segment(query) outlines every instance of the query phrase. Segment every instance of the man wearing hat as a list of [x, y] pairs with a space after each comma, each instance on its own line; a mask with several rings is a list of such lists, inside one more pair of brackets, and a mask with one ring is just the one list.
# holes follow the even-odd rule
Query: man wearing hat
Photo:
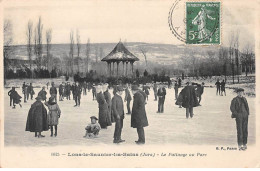
[[51, 83], [50, 93], [51, 97], [54, 97], [55, 101], [56, 103], [57, 101], [57, 90], [55, 86], [54, 87], [54, 82]]
[[97, 93], [96, 97], [97, 103], [98, 101], [99, 115], [99, 123], [101, 126], [101, 128], [105, 129], [108, 127], [106, 126], [111, 126], [112, 124], [113, 123], [109, 122], [108, 115], [108, 105], [105, 99], [104, 95], [102, 91], [102, 84], [98, 84], [95, 88]]
[[[43, 101], [44, 99], [45, 103], [46, 101], [47, 96], [46, 98], [47, 92], [45, 90], [45, 86], [43, 86], [42, 89], [38, 94], [39, 97], [40, 95]], [[53, 95], [52, 97], [54, 98]]]
[[98, 118], [94, 117], [96, 116], [91, 116], [90, 119], [91, 119], [91, 123], [87, 125], [85, 129], [86, 131], [85, 138], [94, 137], [98, 135], [101, 128], [99, 123], [97, 123]]
[[138, 137], [138, 141], [134, 141], [138, 144], [145, 144], [145, 140], [144, 127], [148, 126], [148, 122], [146, 114], [145, 105], [145, 98], [141, 93], [137, 85], [133, 85], [132, 87], [133, 99], [133, 103], [131, 119], [131, 127], [136, 128], [137, 128]]
[[125, 97], [124, 101], [127, 102], [127, 108], [128, 112], [125, 114], [131, 114], [130, 103], [132, 99], [129, 89], [129, 85], [127, 83], [126, 85], [125, 93]]
[[66, 96], [67, 100], [70, 100], [71, 91], [71, 87], [70, 82], [67, 82], [67, 83], [65, 87]]
[[106, 84], [103, 84], [102, 88], [104, 96], [108, 106], [108, 121], [110, 125], [111, 122], [111, 125], [113, 121], [114, 123], [114, 118], [111, 113], [112, 103], [111, 99], [111, 95], [108, 88], [108, 83], [104, 83]]
[[80, 100], [81, 98], [82, 89], [78, 82], [77, 81], [74, 89], [75, 97], [75, 101], [76, 103], [74, 107], [78, 106], [79, 108], [80, 104]]
[[121, 139], [121, 134], [123, 126], [124, 112], [124, 107], [122, 97], [121, 98], [123, 91], [124, 91], [122, 86], [117, 86], [117, 90], [115, 94], [112, 99], [112, 111], [116, 124], [115, 123], [114, 139], [113, 143], [120, 143], [126, 141]]
[[231, 118], [235, 118], [236, 120], [237, 135], [237, 139], [239, 150], [246, 150], [247, 148], [248, 129], [248, 124], [249, 108], [248, 103], [245, 97], [243, 97], [244, 91], [244, 89], [240, 88], [236, 90], [237, 94], [237, 95], [231, 102], [230, 109], [232, 113]]
[[158, 102], [158, 109], [157, 113], [163, 113], [164, 111], [164, 105], [166, 93], [166, 89], [164, 87], [162, 83], [159, 87], [157, 95], [159, 99]]
[[35, 137], [41, 138], [46, 136], [40, 134], [42, 133], [40, 132], [44, 131], [48, 131], [49, 127], [48, 129], [47, 115], [47, 111], [42, 102], [42, 97], [40, 96], [38, 96], [35, 98], [36, 100], [37, 101], [32, 104], [28, 114], [27, 120], [26, 127], [25, 131], [35, 132]]

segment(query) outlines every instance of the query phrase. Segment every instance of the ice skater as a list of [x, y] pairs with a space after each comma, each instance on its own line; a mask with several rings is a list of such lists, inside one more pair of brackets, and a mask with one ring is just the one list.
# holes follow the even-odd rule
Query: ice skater
[[226, 84], [224, 80], [221, 82], [221, 96], [223, 96], [223, 92], [224, 93], [226, 97], [225, 84]]
[[10, 105], [11, 107], [13, 103], [13, 109], [15, 109], [16, 105], [14, 104], [19, 104], [21, 108], [22, 106], [20, 103], [22, 98], [17, 92], [15, 89], [15, 87], [11, 87], [13, 88], [8, 92], [8, 94], [10, 97]]
[[217, 79], [217, 82], [215, 84], [217, 89], [216, 94], [216, 95], [220, 95], [220, 88], [221, 82], [220, 84], [219, 79]]

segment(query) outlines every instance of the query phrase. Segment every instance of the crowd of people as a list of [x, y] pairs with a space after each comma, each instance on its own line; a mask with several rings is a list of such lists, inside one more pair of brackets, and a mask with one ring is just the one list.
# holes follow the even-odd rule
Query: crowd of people
[[[144, 127], [148, 126], [148, 120], [146, 114], [146, 105], [148, 102], [151, 88], [154, 92], [154, 101], [158, 101], [158, 114], [163, 114], [164, 110], [164, 104], [166, 97], [168, 84], [159, 83], [139, 85], [140, 84], [128, 84], [110, 85], [107, 83], [91, 84], [86, 82], [82, 83], [76, 82], [72, 84], [63, 82], [59, 86], [55, 86], [53, 81], [49, 91], [50, 97], [47, 102], [47, 92], [45, 86], [39, 91], [35, 102], [32, 104], [28, 114], [26, 126], [26, 131], [34, 132], [36, 137], [44, 137], [41, 132], [51, 130], [51, 137], [56, 137], [58, 128], [59, 120], [62, 113], [57, 101], [58, 94], [60, 103], [66, 99], [71, 100], [70, 94], [75, 102], [75, 107], [80, 107], [81, 101], [81, 95], [86, 96], [88, 92], [92, 89], [92, 99], [97, 101], [98, 109], [98, 117], [91, 116], [91, 121], [86, 128], [86, 133], [84, 137], [91, 138], [98, 136], [101, 129], [105, 129], [115, 123], [114, 138], [113, 143], [120, 143], [125, 142], [121, 136], [124, 123], [125, 114], [131, 115], [131, 127], [136, 128], [138, 136], [137, 144], [145, 144], [145, 138]], [[184, 87], [182, 87], [181, 79], [177, 79], [174, 84], [175, 100], [175, 104], [182, 108], [186, 108], [186, 118], [189, 119], [194, 117], [193, 108], [196, 107], [201, 106], [201, 101], [205, 86], [204, 81], [200, 84], [188, 81]], [[237, 89], [238, 96], [232, 100], [230, 109], [232, 113], [232, 118], [236, 118], [238, 143], [239, 149], [244, 150], [247, 148], [247, 128], [249, 109], [246, 99], [243, 95], [243, 89]], [[24, 95], [24, 102], [26, 103], [29, 99], [33, 99], [33, 95], [35, 94], [33, 85], [24, 83], [22, 86], [22, 92]], [[14, 87], [7, 93], [10, 97], [10, 104], [15, 109], [15, 104], [19, 104], [22, 108], [21, 101], [22, 97], [17, 92]], [[216, 83], [217, 92], [216, 95], [226, 95], [225, 90], [225, 81], [219, 82], [219, 78]], [[126, 104], [127, 112], [124, 111], [124, 101]], [[110, 95], [110, 88], [114, 89]], [[133, 99], [132, 106], [129, 105]], [[122, 97], [124, 91], [125, 97]], [[47, 89], [49, 88], [47, 83]]]

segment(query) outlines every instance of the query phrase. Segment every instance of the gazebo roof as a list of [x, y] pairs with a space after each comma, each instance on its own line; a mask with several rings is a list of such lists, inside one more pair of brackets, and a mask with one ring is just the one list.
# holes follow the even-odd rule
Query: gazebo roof
[[138, 58], [134, 55], [128, 50], [126, 48], [121, 41], [120, 41], [110, 53], [100, 61], [104, 61], [109, 62], [129, 61], [139, 61], [139, 58]]

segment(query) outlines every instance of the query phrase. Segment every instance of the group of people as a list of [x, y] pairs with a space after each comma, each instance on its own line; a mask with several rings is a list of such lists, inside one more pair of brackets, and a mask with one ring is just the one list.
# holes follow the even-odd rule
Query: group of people
[[[113, 143], [121, 143], [125, 141], [121, 136], [124, 123], [125, 114], [131, 115], [131, 127], [136, 128], [138, 136], [137, 144], [145, 144], [145, 138], [144, 127], [148, 126], [148, 121], [145, 107], [147, 103], [149, 94], [150, 87], [147, 85], [131, 85], [127, 84], [123, 86], [122, 84], [114, 86], [112, 96], [109, 91], [109, 83], [102, 84], [92, 85], [93, 100], [96, 100], [98, 104], [98, 117], [94, 116], [91, 116], [91, 122], [86, 127], [86, 135], [83, 137], [96, 137], [101, 129], [105, 129], [115, 123], [115, 127], [113, 139]], [[34, 132], [36, 137], [44, 137], [41, 132], [51, 130], [51, 137], [57, 136], [58, 125], [61, 114], [60, 108], [57, 102], [57, 89], [52, 81], [50, 89], [50, 97], [47, 102], [47, 93], [44, 86], [40, 92], [39, 92], [35, 102], [32, 104], [28, 114], [26, 126], [26, 131]], [[243, 96], [244, 90], [240, 88], [236, 90], [237, 96], [231, 101], [230, 109], [232, 113], [231, 118], [236, 118], [237, 132], [237, 138], [239, 150], [247, 150], [248, 125], [249, 107], [246, 98]], [[182, 90], [178, 94], [178, 90], [181, 86], [180, 81], [175, 81], [174, 87], [176, 104], [186, 109], [186, 118], [193, 118], [194, 115], [193, 110], [194, 107], [200, 106], [201, 98], [204, 91], [204, 83], [199, 84], [188, 81]], [[62, 101], [65, 96], [70, 101], [70, 92], [72, 92], [76, 105], [74, 106], [80, 106], [81, 93], [86, 94], [85, 90], [90, 88], [85, 84], [79, 84], [78, 82], [71, 84], [68, 82], [60, 84], [59, 89], [60, 101]], [[158, 109], [157, 113], [163, 113], [166, 93], [166, 85], [161, 83], [157, 84], [155, 83], [153, 86], [155, 100], [158, 100]], [[22, 108], [21, 101], [22, 97], [17, 92], [14, 87], [7, 93], [10, 97], [10, 104], [15, 109], [15, 104], [19, 104]], [[30, 94], [33, 99], [34, 92], [32, 83], [28, 84], [23, 83], [22, 90], [24, 94], [24, 101], [26, 103]], [[217, 89], [217, 94], [225, 92], [225, 83], [224, 79], [220, 84], [219, 78], [216, 83]], [[126, 104], [127, 112], [124, 111], [124, 101]], [[130, 106], [130, 102], [133, 100], [132, 109]], [[125, 97], [122, 97], [124, 91]], [[46, 106], [49, 111], [44, 107]]]
[[215, 83], [217, 90], [216, 91], [216, 95], [224, 96], [223, 95], [224, 93], [226, 97], [225, 85], [226, 85], [225, 79], [224, 81], [223, 79], [221, 83], [219, 80], [218, 78], [216, 83]]

